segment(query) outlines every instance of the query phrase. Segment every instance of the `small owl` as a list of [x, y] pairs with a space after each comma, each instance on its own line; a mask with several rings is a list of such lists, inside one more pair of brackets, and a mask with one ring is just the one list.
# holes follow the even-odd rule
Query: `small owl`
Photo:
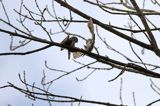
[[[75, 43], [79, 42], [78, 41], [78, 38], [76, 37], [71, 37], [67, 36], [61, 43], [61, 44], [66, 45], [71, 47], [75, 47]], [[70, 50], [71, 51], [68, 50], [68, 59], [70, 59], [70, 52], [74, 52]], [[61, 48], [61, 51], [65, 49], [63, 48]]]

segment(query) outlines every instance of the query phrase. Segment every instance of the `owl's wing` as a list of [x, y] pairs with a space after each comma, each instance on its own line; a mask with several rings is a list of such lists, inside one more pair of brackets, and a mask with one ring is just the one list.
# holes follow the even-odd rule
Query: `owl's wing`
[[[61, 43], [61, 44], [65, 44], [69, 39], [69, 34]], [[61, 48], [61, 52], [63, 49], [65, 48]]]
[[72, 39], [71, 44], [71, 45], [69, 46], [74, 47], [76, 42]]

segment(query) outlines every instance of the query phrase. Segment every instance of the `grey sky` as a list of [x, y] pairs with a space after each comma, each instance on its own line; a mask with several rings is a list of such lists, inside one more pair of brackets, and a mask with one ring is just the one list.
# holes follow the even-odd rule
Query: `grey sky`
[[[61, 52], [59, 47], [52, 47], [40, 52], [28, 55], [22, 56], [6, 56], [0, 57], [0, 86], [7, 84], [8, 81], [20, 86], [24, 87], [21, 83], [18, 78], [18, 74], [19, 72], [22, 76], [24, 71], [26, 72], [26, 77], [27, 81], [31, 83], [36, 82], [36, 85], [40, 85], [41, 79], [43, 75], [43, 69], [47, 74], [47, 79], [51, 80], [60, 74], [47, 69], [44, 64], [46, 59], [49, 66], [58, 69], [62, 68], [67, 71], [72, 70], [80, 66], [71, 60], [67, 60], [67, 50]], [[116, 69], [110, 70], [111, 71], [98, 70], [87, 79], [81, 82], [76, 81], [76, 78], [83, 78], [92, 71], [85, 68], [78, 71], [55, 82], [50, 89], [53, 93], [58, 94], [73, 96], [79, 98], [82, 96], [85, 99], [90, 99], [103, 101], [115, 103], [120, 103], [119, 96], [120, 82], [121, 77], [111, 83], [107, 81], [111, 79], [118, 75], [120, 71]], [[133, 101], [132, 92], [135, 92], [136, 101], [138, 106], [143, 106], [147, 103], [159, 98], [159, 97], [150, 87], [150, 83], [149, 78], [142, 75], [131, 73], [126, 72], [122, 75], [123, 79], [123, 92], [122, 90], [124, 104], [128, 104], [129, 106], [133, 106]], [[31, 106], [33, 102], [34, 106], [45, 106], [49, 104], [46, 102], [42, 102], [38, 100], [34, 101], [29, 100], [25, 95], [13, 89], [9, 88], [7, 89], [0, 89], [0, 106], [7, 106], [7, 104], [11, 104], [11, 106]], [[96, 8], [89, 5], [86, 7], [82, 6], [86, 6], [82, 1], [78, 1], [70, 0], [70, 3], [77, 8], [78, 8], [90, 15], [95, 17], [106, 23], [115, 23], [120, 26], [127, 25], [127, 17], [125, 22], [123, 17], [119, 16], [108, 17], [108, 14], [104, 15], [104, 12], [100, 12], [100, 10], [95, 11]], [[116, 37], [111, 33], [100, 28], [98, 33], [107, 38], [107, 42], [115, 48], [119, 50], [123, 50], [122, 52], [127, 55], [136, 58], [130, 50], [125, 47], [128, 46], [128, 42], [125, 41]], [[8, 0], [3, 0], [6, 7], [8, 13], [11, 19], [11, 23], [16, 24], [17, 27], [21, 27], [15, 19], [19, 17], [14, 13], [13, 9], [19, 9], [20, 4], [20, 0], [13, 0], [12, 2]], [[90, 37], [90, 33], [87, 28], [87, 24], [73, 24], [69, 29], [69, 31], [78, 33], [79, 34], [86, 38]], [[102, 55], [109, 55], [111, 58], [125, 60], [115, 53], [106, 49], [104, 44], [96, 37], [96, 47], [98, 47]], [[5, 52], [9, 51], [10, 38], [5, 34], [0, 32], [0, 52]], [[134, 46], [143, 59], [148, 62], [158, 64], [159, 60], [153, 53], [146, 51], [145, 55], [141, 55], [141, 48], [134, 45]], [[32, 43], [24, 48], [20, 48], [19, 51], [25, 51], [30, 50], [43, 45], [36, 43]], [[27, 23], [28, 27], [29, 27], [35, 31], [34, 33], [38, 36], [44, 36], [43, 31], [39, 30], [39, 28], [36, 29], [37, 26], [31, 26], [35, 23], [29, 24]], [[56, 9], [59, 15], [64, 16], [69, 13], [64, 11], [56, 4]], [[83, 62], [87, 62], [88, 63], [94, 60], [86, 56], [85, 56], [76, 60]], [[53, 38], [55, 41], [60, 42], [66, 36], [62, 33], [61, 36], [54, 35]], [[35, 6], [33, 2], [25, 0], [27, 6], [33, 10], [34, 10]], [[45, 7], [47, 3], [51, 6], [50, 1], [48, 0], [39, 2], [39, 4]], [[5, 28], [10, 31], [10, 28], [0, 22], [0, 28]], [[52, 28], [53, 26], [53, 31], [58, 27], [54, 24], [51, 24], [47, 27]], [[77, 47], [83, 47], [84, 41], [77, 43]], [[93, 66], [101, 67], [110, 67], [102, 64], [97, 64]], [[0, 5], [0, 13], [3, 13], [2, 7]], [[66, 106], [66, 104], [57, 104], [56, 105], [61, 106]], [[0, 17], [0, 18], [4, 19], [4, 13]], [[159, 80], [154, 79], [157, 85]], [[90, 104], [85, 104], [84, 106], [90, 106]], [[158, 102], [155, 106], [159, 106]], [[80, 17], [75, 15], [78, 19]], [[158, 23], [160, 21], [154, 20]], [[95, 52], [95, 50], [92, 51]], [[70, 104], [67, 105], [70, 106]]]

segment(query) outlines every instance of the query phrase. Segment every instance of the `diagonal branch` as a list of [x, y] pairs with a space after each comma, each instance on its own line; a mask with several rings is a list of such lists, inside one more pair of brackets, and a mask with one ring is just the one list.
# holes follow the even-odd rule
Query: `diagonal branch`
[[37, 49], [25, 52], [12, 52], [0, 53], [0, 56], [3, 56], [8, 55], [6, 56], [11, 55], [26, 55], [38, 52], [46, 49], [52, 46], [50, 45], [48, 45]]
[[156, 55], [160, 57], [160, 51], [158, 47], [157, 43], [151, 30], [145, 18], [145, 16], [141, 10], [140, 9], [135, 0], [130, 0], [135, 9], [139, 14], [138, 15], [142, 22], [145, 29], [146, 30], [151, 41], [150, 41], [152, 48], [153, 46], [153, 51], [154, 51]]

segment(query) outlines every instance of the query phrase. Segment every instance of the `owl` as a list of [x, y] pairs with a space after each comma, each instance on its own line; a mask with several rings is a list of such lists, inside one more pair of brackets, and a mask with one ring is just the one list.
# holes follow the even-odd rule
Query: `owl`
[[[66, 45], [71, 47], [75, 47], [75, 43], [79, 42], [78, 41], [78, 38], [73, 36], [74, 37], [71, 37], [67, 36], [61, 43], [61, 44]], [[70, 52], [74, 52], [72, 50], [68, 50], [68, 59], [70, 59]], [[63, 48], [61, 48], [61, 51], [65, 49]]]

